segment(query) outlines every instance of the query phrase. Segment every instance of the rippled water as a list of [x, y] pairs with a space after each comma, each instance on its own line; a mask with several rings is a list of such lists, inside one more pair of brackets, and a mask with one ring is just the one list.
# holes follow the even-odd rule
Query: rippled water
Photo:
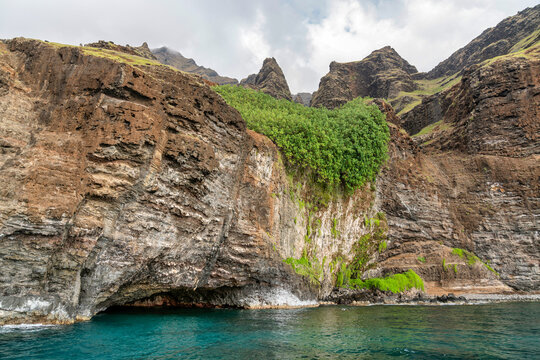
[[356, 307], [334, 306], [306, 309], [280, 310], [206, 310], [192, 309], [99, 314], [92, 321], [66, 326], [40, 327], [0, 327], [0, 359], [171, 359], [175, 358], [196, 359], [242, 359], [303, 358], [307, 359], [384, 358], [398, 356], [411, 358], [486, 359], [503, 358], [525, 359], [540, 358], [540, 302], [481, 305], [449, 306], [382, 306]]

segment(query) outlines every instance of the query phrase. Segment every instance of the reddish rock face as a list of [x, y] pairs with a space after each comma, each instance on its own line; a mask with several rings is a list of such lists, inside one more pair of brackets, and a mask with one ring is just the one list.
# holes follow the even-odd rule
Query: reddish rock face
[[[135, 67], [112, 58], [85, 54], [85, 47], [63, 47], [33, 40], [15, 39], [0, 45], [0, 184], [0, 296], [0, 323], [35, 322], [67, 322], [89, 317], [109, 306], [152, 303], [158, 297], [171, 300], [172, 304], [198, 304], [206, 306], [256, 307], [312, 304], [332, 289], [334, 278], [327, 261], [315, 280], [297, 275], [283, 260], [290, 257], [300, 258], [309, 245], [309, 255], [332, 259], [340, 255], [346, 262], [354, 241], [371, 230], [363, 225], [373, 193], [359, 191], [351, 197], [331, 200], [325, 209], [308, 209], [296, 196], [299, 189], [287, 177], [278, 149], [268, 138], [247, 130], [239, 114], [199, 78], [157, 65]], [[310, 229], [317, 213], [317, 233]]]
[[[482, 116], [484, 126], [505, 132], [512, 153], [501, 152], [484, 138], [501, 134], [470, 130], [461, 112], [446, 112], [456, 121], [455, 136], [456, 147], [445, 143], [452, 138], [441, 133], [441, 147], [419, 146], [396, 125], [389, 123], [392, 136], [388, 161], [378, 179], [376, 189], [368, 185], [349, 197], [336, 197], [323, 209], [308, 209], [295, 198], [297, 186], [288, 180], [277, 148], [268, 138], [247, 130], [239, 114], [198, 77], [187, 75], [164, 66], [134, 66], [104, 57], [86, 55], [83, 48], [58, 46], [32, 40], [16, 39], [0, 44], [0, 290], [0, 322], [66, 322], [88, 317], [112, 305], [193, 304], [200, 306], [234, 306], [255, 307], [285, 304], [310, 304], [329, 293], [335, 281], [336, 260], [351, 261], [353, 245], [371, 230], [364, 220], [383, 210], [389, 222], [388, 249], [374, 254], [372, 260], [378, 264], [368, 276], [413, 268], [429, 282], [428, 292], [482, 286], [482, 291], [525, 290], [539, 290], [537, 223], [539, 204], [537, 138], [520, 139], [516, 134], [537, 133], [533, 107], [527, 108], [521, 96], [537, 101], [537, 83], [513, 87], [531, 76], [533, 67], [518, 63], [509, 80], [494, 92], [501, 96], [486, 96], [505, 71], [478, 69], [465, 76], [456, 99]], [[312, 283], [292, 271], [283, 258], [300, 258], [305, 251], [326, 264]], [[500, 280], [484, 266], [471, 267], [451, 253], [452, 246], [471, 250], [500, 273]], [[513, 127], [488, 110], [500, 106], [519, 120], [525, 114], [532, 116]], [[400, 123], [386, 103], [377, 102], [392, 123]], [[455, 266], [458, 272], [442, 270], [442, 259]], [[416, 259], [425, 256], [425, 264]]]
[[284, 99], [292, 101], [292, 97], [285, 77], [275, 58], [268, 58], [264, 60], [263, 65], [258, 74], [253, 74], [244, 79], [240, 83], [239, 85], [261, 91], [278, 99]]
[[372, 53], [361, 61], [346, 63], [331, 62], [330, 67], [330, 72], [322, 78], [318, 89], [313, 95], [310, 105], [315, 107], [322, 106], [329, 108], [334, 108], [360, 96], [367, 96], [379, 98], [392, 98], [397, 96], [400, 91], [412, 91], [416, 89], [416, 85], [410, 75], [418, 71], [404, 59], [392, 48], [387, 46]]
[[273, 170], [272, 160], [265, 174], [254, 179], [250, 154], [257, 148], [264, 148], [270, 159], [277, 160], [278, 152], [272, 143], [248, 132], [239, 114], [197, 78], [160, 66], [138, 68], [105, 58], [85, 55], [84, 48], [52, 46], [38, 41], [15, 39], [0, 45], [0, 181], [3, 185], [0, 190], [0, 322], [67, 321], [91, 315], [109, 306], [146, 298], [154, 294], [176, 290], [179, 296], [200, 297], [204, 291], [207, 303], [213, 305], [262, 306], [279, 302], [272, 293], [276, 289], [299, 301], [317, 295], [281, 259], [288, 254], [263, 236], [277, 226], [272, 210], [271, 183], [285, 174]]

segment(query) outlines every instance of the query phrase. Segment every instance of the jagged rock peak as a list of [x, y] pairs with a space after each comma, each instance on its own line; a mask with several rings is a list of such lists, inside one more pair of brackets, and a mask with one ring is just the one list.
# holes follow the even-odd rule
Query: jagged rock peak
[[362, 60], [345, 63], [331, 62], [329, 73], [322, 78], [318, 90], [313, 95], [311, 106], [321, 106], [332, 108], [339, 106], [359, 96], [366, 96], [390, 99], [396, 97], [402, 91], [414, 91], [417, 87], [411, 75], [417, 73], [417, 69], [400, 56], [392, 47], [386, 46], [373, 52]]
[[264, 92], [278, 99], [284, 99], [292, 101], [292, 96], [285, 77], [282, 70], [273, 56], [272, 58], [266, 58], [264, 61], [261, 69], [257, 75], [253, 74], [242, 80], [240, 85]]
[[220, 85], [229, 84], [237, 85], [239, 80], [224, 76], [220, 76], [215, 70], [198, 65], [193, 59], [184, 57], [181, 53], [165, 46], [156, 49], [152, 49], [152, 52], [157, 59], [159, 61], [164, 64], [172, 66], [180, 70], [190, 73], [198, 74], [205, 79], [211, 81]]

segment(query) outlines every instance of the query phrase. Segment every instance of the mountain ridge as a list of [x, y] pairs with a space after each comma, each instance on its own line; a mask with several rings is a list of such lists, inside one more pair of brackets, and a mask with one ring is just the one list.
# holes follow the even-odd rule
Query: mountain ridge
[[165, 46], [151, 50], [156, 59], [164, 64], [172, 66], [180, 70], [197, 74], [208, 80], [220, 85], [229, 84], [236, 85], [239, 81], [236, 79], [219, 75], [215, 70], [198, 65], [194, 59], [184, 57], [180, 52], [171, 49]]

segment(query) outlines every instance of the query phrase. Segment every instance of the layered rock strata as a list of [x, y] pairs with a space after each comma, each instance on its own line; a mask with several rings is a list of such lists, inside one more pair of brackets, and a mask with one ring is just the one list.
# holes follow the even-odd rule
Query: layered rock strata
[[[313, 257], [332, 259], [338, 253], [347, 254], [357, 238], [369, 231], [361, 221], [369, 210], [369, 192], [331, 201], [326, 208], [317, 211], [318, 225], [316, 233], [310, 230], [314, 210], [301, 201], [299, 187], [288, 181], [277, 147], [265, 137], [247, 130], [239, 114], [198, 78], [161, 66], [133, 66], [114, 57], [86, 55], [81, 47], [62, 47], [33, 40], [15, 39], [0, 45], [0, 181], [3, 185], [0, 192], [0, 323], [35, 322], [68, 322], [89, 317], [111, 306], [152, 302], [157, 298], [172, 299], [178, 303], [201, 303], [211, 306], [254, 307], [313, 304], [319, 295], [331, 290], [334, 280], [327, 267], [311, 281], [295, 273], [282, 259], [300, 257], [305, 253]], [[337, 228], [341, 237], [332, 235]]]
[[[468, 132], [468, 137], [455, 136], [456, 144], [474, 144], [466, 146], [419, 147], [396, 125], [389, 123], [392, 136], [388, 161], [373, 187], [370, 183], [350, 197], [337, 194], [321, 208], [305, 202], [311, 192], [309, 181], [291, 180], [286, 174], [279, 150], [268, 138], [247, 130], [241, 117], [199, 78], [161, 66], [134, 66], [106, 53], [91, 57], [78, 47], [64, 47], [32, 40], [16, 39], [0, 44], [0, 183], [0, 277], [0, 323], [35, 322], [67, 322], [87, 318], [111, 306], [185, 304], [250, 307], [312, 304], [331, 293], [339, 269], [353, 260], [356, 243], [374, 230], [367, 220], [381, 212], [385, 213], [389, 228], [386, 246], [372, 254], [368, 276], [382, 276], [412, 268], [425, 278], [428, 293], [467, 291], [502, 292], [514, 289], [534, 291], [540, 289], [538, 225], [540, 199], [537, 138], [517, 139], [512, 132], [535, 128], [534, 118], [523, 118], [522, 125], [505, 126], [510, 152], [502, 152], [485, 141], [482, 131]], [[498, 127], [501, 122], [499, 113], [488, 114], [488, 109], [518, 111], [516, 121], [534, 111], [497, 103], [505, 92], [496, 90], [501, 96], [472, 104], [484, 120], [482, 127]], [[536, 85], [506, 93], [519, 104], [522, 95], [537, 105]], [[471, 89], [490, 89], [491, 76], [464, 76]], [[301, 276], [282, 260], [308, 259], [310, 266]], [[469, 259], [457, 255], [453, 248], [468, 250], [482, 260], [469, 264]], [[400, 123], [387, 103], [376, 101], [391, 122]], [[463, 99], [476, 99], [474, 91], [462, 91]]]

